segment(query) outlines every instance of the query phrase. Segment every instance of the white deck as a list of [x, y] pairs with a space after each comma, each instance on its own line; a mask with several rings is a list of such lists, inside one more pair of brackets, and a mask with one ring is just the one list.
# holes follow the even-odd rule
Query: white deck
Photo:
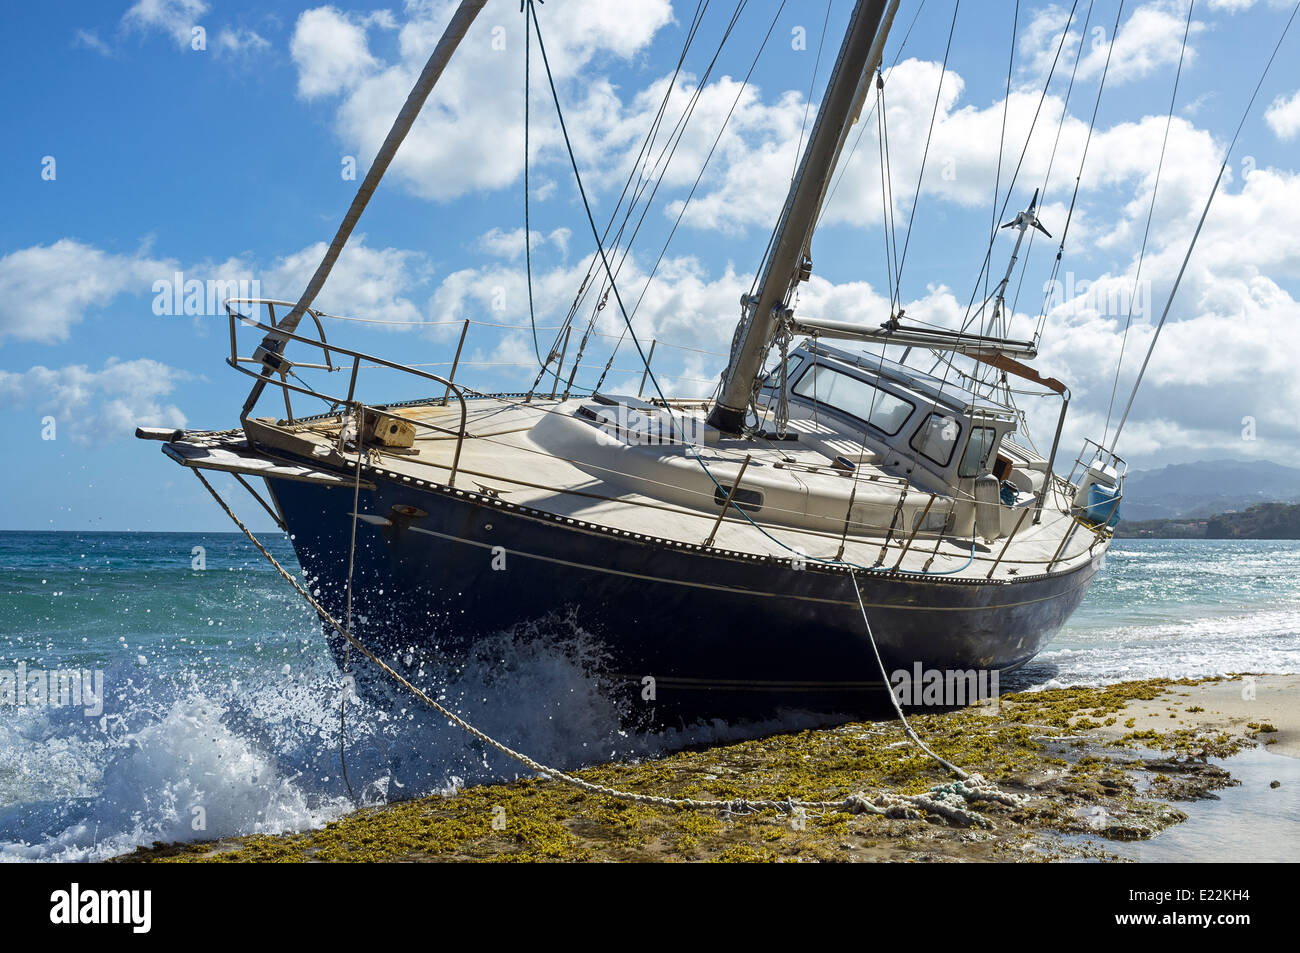
[[[838, 439], [814, 448], [803, 441], [723, 440], [704, 446], [696, 459], [681, 446], [634, 444], [575, 415], [591, 399], [541, 400], [483, 398], [468, 401], [467, 426], [454, 486], [547, 512], [623, 531], [701, 545], [717, 527], [713, 545], [718, 549], [785, 558], [834, 559], [843, 543], [843, 560], [858, 565], [924, 572], [984, 580], [997, 561], [992, 578], [1003, 582], [1046, 573], [1063, 573], [1086, 561], [1105, 544], [1068, 514], [1069, 502], [1054, 483], [1036, 525], [1032, 512], [1021, 521], [1020, 510], [1035, 505], [1026, 494], [1014, 510], [1003, 506], [1004, 536], [990, 544], [960, 539], [919, 531], [908, 546], [910, 530], [932, 496], [883, 468], [863, 461], [851, 473], [831, 466], [835, 452], [854, 457], [862, 448]], [[411, 450], [368, 449], [370, 465], [414, 482], [447, 484], [457, 444], [460, 410], [454, 399], [448, 406], [425, 404], [391, 408], [392, 413], [421, 424]], [[326, 465], [351, 467], [357, 456], [349, 447], [340, 453], [340, 418], [326, 418], [290, 426], [263, 419], [255, 424], [255, 437], [261, 444], [312, 456]], [[740, 487], [763, 491], [763, 507], [746, 519], [732, 509], [718, 526], [717, 484], [729, 489], [747, 454], [752, 459]], [[929, 506], [935, 517], [969, 503], [938, 495]], [[901, 497], [904, 510], [903, 529], [886, 541], [886, 528]], [[702, 406], [679, 404], [678, 414], [700, 414]], [[854, 517], [845, 533], [851, 497]], [[1057, 556], [1064, 535], [1071, 540]]]

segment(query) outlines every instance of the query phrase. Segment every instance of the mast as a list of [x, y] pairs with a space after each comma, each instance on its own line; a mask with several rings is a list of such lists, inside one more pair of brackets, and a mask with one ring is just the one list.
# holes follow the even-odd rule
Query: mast
[[[890, 32], [901, 0], [890, 0], [868, 54], [867, 64], [860, 78], [854, 94], [849, 121], [842, 129], [829, 167], [832, 172], [838, 167], [841, 154], [852, 130], [859, 120], [883, 58], [883, 48]], [[823, 182], [813, 219], [813, 227], [817, 224], [831, 184], [832, 176], [829, 172]], [[811, 230], [807, 244], [811, 244]], [[804, 248], [806, 255], [809, 248]]]
[[808, 276], [810, 268], [806, 253], [825, 189], [848, 128], [852, 123], [858, 90], [870, 68], [870, 56], [885, 10], [887, 0], [857, 0], [809, 141], [793, 181], [766, 260], [757, 294], [744, 299], [744, 312], [738, 326], [728, 368], [724, 372], [720, 394], [708, 417], [708, 424], [725, 433], [740, 433], [755, 384], [794, 287]]
[[281, 355], [287, 340], [282, 334], [292, 334], [323, 286], [367, 204], [450, 59], [486, 0], [462, 0], [428, 60], [370, 167], [322, 260], [297, 303], [272, 333], [268, 332], [254, 355], [262, 361], [262, 378], [257, 380], [243, 407], [240, 420], [246, 420], [264, 389], [271, 373], [283, 365]]

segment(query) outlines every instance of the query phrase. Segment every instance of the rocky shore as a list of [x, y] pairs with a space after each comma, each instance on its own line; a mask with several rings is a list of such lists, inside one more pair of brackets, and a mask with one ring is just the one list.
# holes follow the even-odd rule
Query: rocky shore
[[[843, 811], [694, 811], [642, 805], [590, 794], [553, 780], [528, 779], [359, 810], [316, 831], [147, 847], [116, 859], [123, 862], [600, 861], [967, 861], [1118, 859], [1116, 844], [1149, 838], [1187, 818], [1180, 806], [1235, 784], [1230, 757], [1249, 745], [1300, 758], [1300, 675], [1242, 675], [1222, 679], [1138, 681], [1097, 688], [1065, 688], [1003, 696], [995, 706], [908, 717], [916, 731], [937, 754], [996, 785], [1009, 803], [980, 800], [969, 805], [976, 816], [965, 824], [926, 810], [891, 810], [887, 815]], [[643, 762], [596, 765], [574, 772], [581, 778], [625, 791], [698, 799], [842, 801], [857, 792], [884, 803], [951, 785], [952, 777], [907, 739], [897, 721], [853, 723], [686, 751]]]

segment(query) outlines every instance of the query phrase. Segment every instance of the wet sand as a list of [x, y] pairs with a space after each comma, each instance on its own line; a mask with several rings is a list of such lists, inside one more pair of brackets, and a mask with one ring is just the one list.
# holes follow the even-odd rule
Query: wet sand
[[[1182, 726], [1193, 724], [1208, 730], [1243, 731], [1268, 748], [1269, 753], [1300, 758], [1300, 675], [1244, 675], [1235, 679], [1214, 681], [1177, 689], [1171, 696], [1147, 701], [1141, 700], [1130, 703], [1125, 714], [1134, 717], [1136, 730], [1167, 731], [1171, 725]], [[1106, 737], [1117, 737], [1134, 729], [1112, 726], [1101, 731]]]
[[[1229, 679], [1131, 682], [1100, 688], [1071, 688], [1004, 696], [996, 707], [909, 716], [915, 730], [939, 755], [989, 779], [1014, 803], [974, 802], [964, 823], [927, 810], [893, 810], [890, 816], [834, 810], [801, 814], [775, 810], [693, 811], [637, 804], [585, 793], [555, 780], [528, 779], [360, 810], [313, 832], [144, 847], [122, 861], [895, 861], [1118, 860], [1144, 856], [1129, 849], [1136, 843], [1160, 844], [1160, 832], [1183, 823], [1195, 804], [1196, 825], [1230, 829], [1234, 819], [1226, 811], [1216, 821], [1216, 793], [1237, 785], [1231, 756], [1245, 749], [1296, 756], [1300, 725], [1300, 675], [1256, 675]], [[861, 722], [687, 751], [648, 761], [591, 766], [573, 773], [587, 780], [638, 793], [690, 798], [842, 800], [852, 794], [915, 796], [952, 782], [951, 776], [906, 740], [899, 722]], [[1298, 793], [1290, 772], [1284, 782], [1255, 793], [1287, 825]], [[1300, 843], [1299, 829], [1286, 842]]]

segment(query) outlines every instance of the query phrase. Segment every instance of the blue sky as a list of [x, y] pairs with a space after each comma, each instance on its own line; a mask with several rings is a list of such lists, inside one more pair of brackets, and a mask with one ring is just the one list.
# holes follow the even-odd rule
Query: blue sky
[[[12, 529], [224, 529], [223, 518], [191, 477], [130, 435], [135, 422], [221, 429], [235, 424], [248, 380], [228, 369], [225, 316], [156, 313], [156, 282], [257, 280], [263, 295], [296, 299], [358, 185], [342, 175], [351, 156], [359, 179], [450, 14], [447, 2], [317, 5], [199, 0], [7, 5], [0, 40], [7, 101], [0, 113], [0, 182], [6, 210], [0, 224], [0, 431], [11, 454], [0, 476], [0, 527]], [[1109, 43], [1114, 49], [1038, 365], [1070, 383], [1076, 398], [1065, 450], [1103, 430], [1188, 8], [1184, 0], [1127, 1], [1117, 34], [1115, 0], [1076, 4], [965, 0], [960, 9], [900, 292], [910, 315], [939, 323], [960, 322], [987, 246], [996, 179], [1001, 204], [1067, 21], [1065, 46], [1009, 202], [1014, 211], [1046, 180], [1043, 222], [1059, 239]], [[461, 319], [514, 327], [474, 327], [459, 376], [480, 389], [526, 389], [534, 374], [524, 279], [522, 177], [523, 32], [515, 0], [490, 0], [370, 206], [318, 305], [385, 324], [328, 323], [330, 340], [405, 362], [449, 362]], [[1230, 456], [1300, 464], [1300, 386], [1293, 369], [1300, 316], [1300, 25], [1296, 25], [1255, 103], [1120, 448], [1138, 467]], [[707, 394], [785, 192], [806, 123], [810, 125], [851, 4], [750, 0], [720, 54], [618, 282], [626, 303], [636, 300], [729, 108], [736, 108], [635, 317], [667, 392]], [[608, 219], [678, 59], [696, 3], [550, 0], [538, 13], [597, 220]], [[1293, 7], [1268, 0], [1201, 0], [1196, 5], [1142, 276], [1149, 280], [1126, 344], [1122, 401], [1241, 111]], [[825, 211], [814, 245], [815, 275], [798, 302], [806, 314], [876, 323], [889, 315], [874, 111]], [[540, 325], [553, 328], [574, 298], [595, 249], [561, 145], [534, 45], [531, 199], [534, 285]], [[953, 9], [952, 0], [904, 2], [886, 50], [885, 100], [896, 230], [904, 240]], [[665, 114], [676, 123], [737, 5], [708, 2]], [[1012, 328], [1033, 329], [1056, 242], [1035, 242]], [[636, 355], [623, 348], [605, 389], [636, 391]], [[590, 384], [606, 361], [613, 338], [594, 337], [578, 379]], [[374, 398], [415, 396], [405, 384], [376, 375], [369, 383]], [[1036, 437], [1049, 440], [1046, 405], [1028, 408]], [[622, 322], [611, 302], [595, 330], [617, 335]], [[740, 84], [769, 28], [772, 36], [739, 101]], [[999, 274], [1011, 249], [1005, 232], [992, 253]]]

